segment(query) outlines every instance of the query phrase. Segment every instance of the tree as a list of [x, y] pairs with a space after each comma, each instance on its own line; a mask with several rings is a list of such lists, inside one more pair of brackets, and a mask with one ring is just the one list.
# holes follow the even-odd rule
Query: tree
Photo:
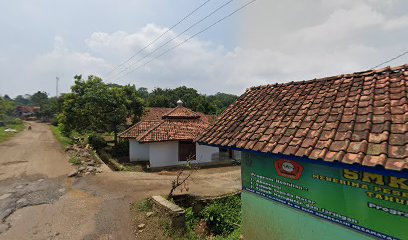
[[41, 107], [39, 112], [38, 115], [37, 113], [38, 117], [43, 118], [49, 120], [53, 118], [59, 113], [61, 109], [60, 107], [60, 103], [57, 97], [53, 97], [48, 99], [47, 100], [47, 101], [41, 104]]
[[0, 97], [0, 115], [13, 115], [15, 110], [15, 105], [13, 101], [5, 99], [6, 98]]
[[30, 100], [31, 100], [33, 106], [43, 107], [43, 105], [47, 103], [48, 99], [48, 94], [45, 92], [38, 91], [32, 95]]
[[12, 117], [15, 113], [15, 103], [11, 100], [6, 99], [2, 97], [0, 97], [0, 121], [4, 121], [7, 122], [11, 115]]
[[234, 95], [222, 93], [217, 93], [216, 95], [212, 95], [208, 96], [200, 94], [193, 88], [189, 88], [185, 86], [181, 86], [174, 89], [168, 89], [156, 88], [148, 95], [147, 100], [147, 106], [152, 107], [170, 107], [168, 108], [176, 107], [176, 103], [179, 99], [183, 101], [185, 106], [195, 111], [202, 112], [208, 114], [217, 115], [221, 113], [224, 109], [235, 101], [239, 97]]
[[25, 96], [19, 95], [18, 96], [17, 95], [15, 99], [14, 97], [14, 101], [15, 101], [17, 105], [31, 105], [31, 101], [30, 100], [31, 96], [23, 97]]
[[148, 89], [144, 87], [141, 87], [137, 89], [137, 93], [139, 96], [140, 97], [143, 99], [145, 100], [143, 101], [147, 101], [147, 99], [149, 95]]
[[139, 118], [143, 111], [143, 101], [137, 96], [135, 87], [129, 85], [124, 87], [117, 85], [109, 85], [104, 83], [101, 78], [94, 76], [88, 76], [88, 80], [83, 80], [80, 74], [75, 77], [75, 83], [71, 88], [71, 93], [65, 95], [62, 112], [59, 116], [59, 121], [62, 125], [64, 132], [67, 133], [74, 130], [81, 133], [92, 132], [113, 132], [115, 137], [115, 144], [117, 141], [117, 134], [119, 130], [119, 125], [125, 124], [128, 117], [132, 117]]
[[142, 115], [145, 103], [143, 98], [140, 95], [140, 91], [139, 93], [140, 87], [137, 91], [135, 85], [127, 85], [122, 87], [121, 87], [124, 93], [126, 99], [125, 103], [128, 113], [128, 118], [132, 119], [132, 123], [135, 123], [139, 121], [141, 116]]
[[230, 94], [222, 93], [219, 92], [214, 95], [211, 95], [207, 97], [208, 101], [215, 105], [217, 115], [222, 113], [226, 108], [237, 100], [238, 96]]

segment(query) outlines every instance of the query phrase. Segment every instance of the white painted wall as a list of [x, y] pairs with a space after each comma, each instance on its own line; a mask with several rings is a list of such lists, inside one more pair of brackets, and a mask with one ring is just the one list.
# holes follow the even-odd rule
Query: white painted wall
[[148, 161], [149, 159], [149, 144], [142, 144], [134, 140], [129, 140], [129, 151], [130, 161]]
[[150, 167], [161, 167], [177, 165], [185, 164], [185, 162], [179, 162], [178, 159], [178, 142], [176, 141], [168, 141], [164, 142], [159, 142], [149, 143], [149, 151], [150, 163]]
[[197, 162], [200, 163], [212, 162], [219, 161], [219, 148], [205, 145], [199, 145], [197, 142], [196, 144], [196, 152]]
[[[148, 143], [148, 154], [150, 163], [150, 167], [154, 168], [159, 167], [183, 165], [187, 162], [177, 160], [179, 159], [178, 153], [179, 145], [179, 141], [167, 141], [165, 142], [160, 142]], [[205, 145], [200, 145], [196, 142], [196, 159], [191, 162], [192, 164], [197, 163], [208, 163], [220, 161], [220, 157], [219, 148]], [[233, 152], [236, 159], [238, 154], [240, 159], [240, 151]], [[224, 160], [229, 160], [227, 159], [221, 159]]]

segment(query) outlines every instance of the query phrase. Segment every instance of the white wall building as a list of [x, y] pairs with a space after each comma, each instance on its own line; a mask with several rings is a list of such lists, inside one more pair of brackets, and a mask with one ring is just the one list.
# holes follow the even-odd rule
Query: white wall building
[[211, 116], [195, 112], [182, 106], [182, 102], [180, 100], [177, 107], [173, 109], [163, 108], [151, 108], [149, 112], [143, 116], [142, 120], [130, 128], [121, 133], [119, 137], [129, 139], [129, 155], [130, 161], [138, 161], [149, 162], [150, 168], [155, 168], [184, 165], [189, 161], [193, 164], [213, 164], [235, 160], [240, 160], [240, 152], [220, 149], [212, 146], [200, 145], [194, 141], [209, 125]]

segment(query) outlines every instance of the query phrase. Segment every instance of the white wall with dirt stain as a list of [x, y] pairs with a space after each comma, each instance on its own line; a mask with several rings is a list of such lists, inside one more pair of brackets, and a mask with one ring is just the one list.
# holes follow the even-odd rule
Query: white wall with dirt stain
[[[174, 166], [187, 164], [187, 161], [179, 161], [179, 141], [171, 141], [169, 142], [163, 142], [149, 143], [149, 149], [150, 167], [154, 168], [159, 167]], [[214, 147], [196, 144], [196, 158], [191, 161], [192, 164], [198, 164], [214, 162], [219, 161], [219, 151], [218, 147]]]
[[196, 158], [198, 163], [202, 163], [213, 162], [219, 161], [220, 157], [219, 156], [219, 148], [205, 145], [199, 145], [197, 142], [196, 144]]
[[130, 161], [148, 161], [149, 159], [149, 144], [142, 144], [138, 142], [135, 140], [129, 140], [129, 153]]
[[167, 141], [163, 142], [157, 142], [149, 143], [149, 149], [150, 167], [154, 168], [157, 167], [162, 167], [178, 165], [184, 164], [187, 162], [181, 162], [177, 160], [179, 159], [178, 152], [178, 141]]

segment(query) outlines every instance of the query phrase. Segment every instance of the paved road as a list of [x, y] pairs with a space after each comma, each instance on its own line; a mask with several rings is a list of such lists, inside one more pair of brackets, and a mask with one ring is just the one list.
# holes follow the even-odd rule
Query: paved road
[[[80, 178], [66, 178], [67, 174], [73, 169], [68, 163], [68, 158], [53, 136], [47, 124], [33, 123], [33, 130], [22, 132], [9, 141], [0, 144], [0, 222], [0, 239], [110, 239], [133, 239], [133, 223], [128, 206], [134, 202], [155, 194], [167, 194], [175, 173], [169, 172], [156, 173], [106, 172], [93, 176], [88, 176]], [[190, 192], [203, 195], [215, 195], [234, 191], [240, 188], [240, 170], [236, 167], [201, 170], [193, 174], [190, 184]]]

